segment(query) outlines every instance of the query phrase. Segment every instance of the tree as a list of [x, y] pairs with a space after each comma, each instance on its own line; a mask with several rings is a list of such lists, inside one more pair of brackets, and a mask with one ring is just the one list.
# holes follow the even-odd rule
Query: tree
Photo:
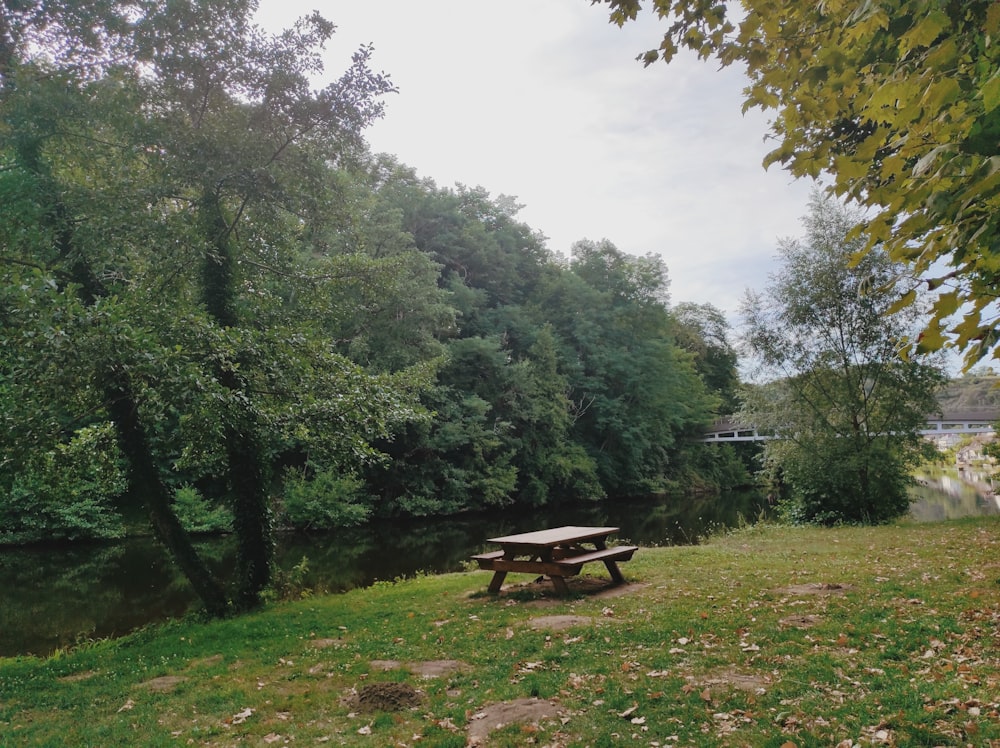
[[[271, 544], [268, 500], [273, 464], [290, 443], [325, 456], [329, 467], [372, 456], [371, 441], [409, 417], [418, 373], [371, 375], [335, 353], [325, 333], [334, 325], [294, 299], [334, 296], [345, 268], [359, 275], [378, 271], [360, 259], [344, 263], [319, 241], [341, 217], [342, 174], [364, 151], [359, 132], [381, 112], [380, 97], [393, 89], [385, 77], [368, 69], [369, 48], [360, 49], [344, 77], [316, 92], [309, 78], [320, 69], [317, 51], [334, 28], [316, 14], [274, 37], [250, 26], [254, 2], [19, 4], [0, 7], [0, 196], [0, 264], [5, 280], [0, 339], [16, 353], [3, 357], [5, 435], [11, 454], [25, 456], [69, 439], [91, 420], [113, 422], [128, 469], [129, 494], [146, 505], [152, 524], [214, 614], [229, 609], [221, 587], [198, 557], [172, 509], [174, 475], [222, 484], [232, 502], [238, 548], [236, 607], [253, 607], [269, 579]], [[78, 5], [87, 7], [95, 33], [73, 31]]]
[[666, 304], [668, 280], [664, 264], [659, 256], [631, 257], [606, 240], [598, 242], [583, 240], [574, 244], [568, 272], [553, 273], [540, 288], [536, 303], [538, 316], [549, 322], [559, 339], [560, 359], [575, 411], [571, 434], [585, 449], [596, 465], [601, 484], [610, 496], [632, 496], [667, 491], [677, 473], [677, 457], [688, 435], [701, 431], [712, 419], [713, 399], [697, 375], [691, 356], [676, 345]]
[[671, 315], [674, 325], [674, 332], [678, 345], [693, 354], [696, 370], [708, 389], [719, 398], [718, 413], [723, 416], [731, 414], [736, 407], [739, 378], [737, 369], [738, 355], [730, 340], [730, 325], [721, 311], [712, 304], [699, 304], [691, 302], [684, 302], [672, 308]]
[[793, 517], [812, 522], [883, 522], [907, 511], [910, 469], [929, 446], [917, 432], [929, 414], [937, 410], [935, 394], [945, 376], [932, 362], [901, 361], [896, 346], [917, 321], [917, 307], [893, 311], [893, 282], [900, 272], [885, 252], [875, 247], [851, 266], [849, 259], [858, 253], [863, 240], [848, 237], [858, 216], [832, 199], [814, 196], [805, 222], [805, 239], [783, 241], [779, 248], [780, 267], [763, 294], [748, 292], [743, 307], [746, 345], [759, 372], [773, 381], [748, 390], [739, 420], [780, 437], [767, 443], [764, 460], [771, 470], [779, 472], [792, 491]]
[[555, 337], [550, 326], [545, 325], [538, 332], [525, 360], [518, 362], [515, 371], [515, 385], [508, 408], [518, 449], [517, 463], [519, 484], [517, 489], [520, 503], [537, 506], [573, 498], [583, 500], [604, 498], [604, 493], [597, 476], [594, 460], [588, 456], [583, 446], [570, 438], [573, 421], [573, 406], [568, 397], [570, 387], [567, 378], [559, 371]]
[[[868, 237], [858, 251], [879, 249], [923, 278], [934, 295], [930, 315], [921, 333], [907, 340], [906, 350], [917, 353], [937, 350], [951, 343], [964, 351], [967, 368], [986, 356], [1000, 357], [1000, 308], [996, 302], [1000, 279], [1000, 146], [1000, 5], [989, 0], [883, 0], [875, 2], [752, 0], [726, 4], [720, 0], [654, 0], [655, 13], [671, 22], [660, 45], [640, 56], [647, 65], [661, 58], [669, 63], [684, 47], [724, 65], [743, 64], [749, 78], [744, 107], [775, 111], [771, 127], [778, 144], [763, 163], [780, 163], [795, 176], [831, 175], [830, 192], [870, 209], [858, 218], [859, 234]], [[637, 16], [639, 0], [599, 0], [611, 6], [611, 20], [620, 25]], [[901, 305], [917, 303], [916, 285], [899, 287]]]

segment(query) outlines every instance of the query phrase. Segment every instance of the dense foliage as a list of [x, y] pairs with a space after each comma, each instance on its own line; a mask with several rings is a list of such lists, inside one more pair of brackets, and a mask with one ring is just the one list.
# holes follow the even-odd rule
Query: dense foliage
[[797, 519], [831, 524], [841, 522], [879, 523], [904, 514], [909, 506], [908, 488], [912, 468], [931, 447], [917, 432], [929, 413], [936, 411], [936, 394], [944, 375], [931, 361], [901, 361], [897, 354], [899, 342], [917, 321], [913, 307], [894, 311], [893, 283], [900, 271], [884, 252], [872, 250], [851, 265], [861, 240], [847, 238], [858, 217], [836, 202], [816, 196], [805, 221], [805, 239], [784, 241], [780, 247], [780, 266], [763, 293], [748, 293], [743, 308], [747, 330], [747, 345], [754, 361], [771, 382], [747, 390], [739, 420], [782, 437], [767, 442], [764, 458], [769, 472], [790, 488], [790, 514]]
[[[669, 61], [682, 49], [746, 68], [749, 79], [745, 106], [773, 110], [772, 128], [777, 145], [764, 164], [779, 163], [796, 176], [830, 176], [830, 190], [870, 209], [858, 222], [867, 240], [859, 249], [884, 251], [925, 280], [936, 298], [922, 333], [909, 339], [909, 351], [936, 351], [950, 341], [965, 350], [968, 367], [984, 357], [1000, 358], [1000, 307], [997, 303], [1000, 247], [1000, 147], [1000, 5], [990, 0], [881, 0], [877, 2], [758, 0], [653, 0], [654, 11], [669, 23], [660, 45], [641, 56], [648, 65], [658, 59]], [[612, 22], [625, 23], [639, 12], [640, 0], [593, 0], [610, 5]], [[916, 288], [899, 287], [900, 304], [917, 303]]]
[[[517, 220], [517, 203], [476, 188], [441, 189], [390, 158], [369, 155], [361, 136], [393, 85], [368, 67], [369, 49], [360, 49], [343, 77], [318, 91], [309, 82], [320, 70], [317, 51], [334, 27], [315, 14], [276, 36], [251, 26], [251, 1], [19, 3], [0, 12], [0, 542], [22, 542], [61, 537], [115, 537], [123, 531], [121, 517], [143, 512], [213, 613], [255, 605], [269, 580], [272, 523], [325, 529], [384, 515], [424, 515], [666, 490], [695, 475], [688, 436], [700, 434], [735, 379], [735, 359], [717, 355], [725, 338], [717, 311], [675, 319], [668, 306], [666, 269], [658, 257], [630, 257], [609, 242], [579, 242], [568, 260], [550, 253], [539, 234]], [[230, 527], [239, 541], [238, 588], [231, 600], [194, 549], [189, 533]]]

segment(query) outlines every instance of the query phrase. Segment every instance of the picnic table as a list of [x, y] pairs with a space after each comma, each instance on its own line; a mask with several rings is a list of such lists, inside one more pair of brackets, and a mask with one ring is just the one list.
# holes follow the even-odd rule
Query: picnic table
[[634, 546], [607, 546], [607, 537], [620, 531], [617, 527], [564, 526], [555, 528], [487, 539], [489, 543], [499, 544], [502, 550], [473, 555], [480, 569], [493, 571], [494, 575], [488, 588], [491, 593], [498, 593], [508, 572], [520, 572], [548, 576], [559, 594], [568, 595], [566, 578], [579, 574], [582, 567], [589, 562], [602, 561], [616, 584], [625, 582], [616, 562], [629, 560], [638, 548]]

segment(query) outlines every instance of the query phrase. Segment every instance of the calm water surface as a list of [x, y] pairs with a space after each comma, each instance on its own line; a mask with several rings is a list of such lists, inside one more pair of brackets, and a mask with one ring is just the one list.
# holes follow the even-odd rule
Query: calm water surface
[[[459, 570], [470, 555], [486, 548], [485, 538], [567, 524], [614, 526], [622, 528], [618, 538], [646, 546], [692, 544], [711, 530], [751, 522], [764, 515], [767, 503], [757, 492], [733, 492], [714, 496], [605, 503], [569, 508], [558, 512], [514, 512], [425, 521], [382, 522], [329, 534], [279, 536], [276, 563], [286, 571], [305, 558], [309, 561], [306, 584], [320, 591], [342, 591], [423, 571], [433, 573]], [[140, 538], [113, 543], [0, 550], [0, 657], [29, 653], [43, 655], [77, 642], [120, 635], [152, 622], [183, 615], [198, 605], [185, 580], [175, 570], [160, 546], [150, 539]], [[914, 517], [925, 521], [1000, 511], [993, 497], [948, 476], [925, 477], [913, 509]], [[199, 549], [219, 573], [225, 576], [233, 564], [232, 538], [217, 538], [202, 542]]]
[[[319, 591], [342, 591], [420, 572], [446, 572], [460, 570], [471, 554], [487, 549], [485, 538], [567, 524], [621, 527], [618, 539], [645, 545], [690, 544], [716, 527], [727, 527], [761, 515], [763, 501], [757, 492], [734, 492], [715, 496], [664, 499], [639, 502], [609, 502], [545, 512], [518, 511], [422, 521], [381, 522], [327, 534], [291, 534], [278, 536], [276, 555], [278, 567], [287, 571], [306, 557], [309, 566], [305, 584]], [[110, 543], [0, 550], [0, 657], [26, 653], [45, 654], [80, 641], [120, 635], [151, 622], [181, 616], [198, 605], [196, 599], [159, 544], [145, 537]], [[234, 553], [232, 538], [215, 538], [200, 543], [198, 548], [223, 578], [232, 569]]]
[[947, 469], [928, 470], [918, 474], [919, 485], [910, 490], [914, 500], [910, 514], [919, 521], [937, 521], [968, 516], [1000, 515], [1000, 502], [997, 495], [1000, 490], [1000, 483], [995, 484], [988, 474], [981, 471], [966, 468], [961, 470]]

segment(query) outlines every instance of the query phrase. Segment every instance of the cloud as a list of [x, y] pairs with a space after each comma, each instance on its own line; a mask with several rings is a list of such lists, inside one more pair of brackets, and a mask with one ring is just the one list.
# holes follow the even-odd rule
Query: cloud
[[[715, 65], [688, 57], [644, 68], [634, 57], [657, 44], [664, 30], [651, 12], [621, 29], [608, 23], [606, 9], [581, 0], [507, 0], [491, 3], [462, 0], [382, 0], [378, 3], [336, 0], [322, 4], [322, 13], [339, 27], [326, 55], [331, 79], [347, 66], [351, 51], [365, 43], [375, 45], [374, 66], [389, 73], [400, 91], [386, 100], [386, 116], [366, 135], [373, 150], [391, 153], [440, 185], [481, 185], [492, 193], [514, 195], [525, 206], [519, 218], [549, 237], [549, 249], [566, 254], [575, 240], [607, 238], [626, 253], [662, 253], [672, 278], [673, 301], [710, 302], [732, 315], [745, 288], [765, 282], [779, 237], [799, 235], [799, 220], [806, 210], [810, 187], [775, 168], [766, 173], [760, 165], [766, 151], [767, 119], [758, 112], [740, 115], [744, 81], [738, 69], [716, 70]], [[312, 4], [298, 0], [264, 0], [257, 20], [275, 30], [312, 10]]]

